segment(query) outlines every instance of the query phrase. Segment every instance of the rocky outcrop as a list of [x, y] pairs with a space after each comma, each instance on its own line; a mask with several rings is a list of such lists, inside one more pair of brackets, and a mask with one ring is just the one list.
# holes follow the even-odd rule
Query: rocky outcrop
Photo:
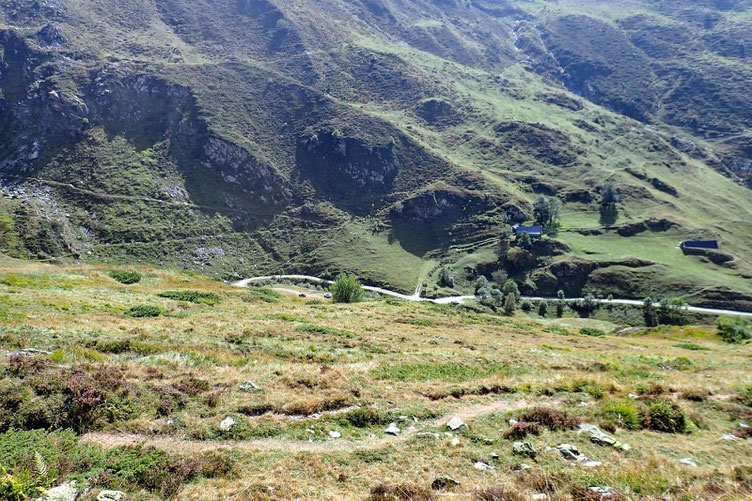
[[439, 129], [443, 129], [452, 126], [460, 124], [462, 120], [461, 116], [457, 113], [452, 105], [444, 101], [436, 99], [429, 99], [421, 102], [416, 108], [416, 114], [427, 123]]
[[646, 231], [661, 232], [667, 231], [678, 224], [664, 218], [659, 219], [653, 218], [648, 220], [625, 224], [620, 226], [616, 230], [620, 236], [627, 237], [635, 235]]
[[500, 122], [493, 128], [499, 139], [501, 148], [511, 151], [515, 151], [527, 156], [531, 156], [542, 162], [558, 166], [570, 165], [576, 161], [578, 157], [577, 149], [571, 142], [568, 136], [561, 132], [541, 124], [515, 121]]
[[370, 145], [357, 138], [343, 136], [337, 132], [322, 131], [308, 134], [299, 138], [296, 154], [297, 167], [303, 176], [311, 181], [318, 191], [328, 198], [338, 201], [352, 208], [362, 207], [364, 200], [387, 193], [392, 189], [393, 183], [400, 167], [400, 161], [396, 154], [393, 143]]

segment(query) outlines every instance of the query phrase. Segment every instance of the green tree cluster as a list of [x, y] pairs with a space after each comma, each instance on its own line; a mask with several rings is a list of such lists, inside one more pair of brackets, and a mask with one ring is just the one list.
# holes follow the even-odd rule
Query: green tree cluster
[[548, 231], [555, 230], [558, 226], [561, 215], [561, 201], [555, 197], [549, 197], [541, 195], [535, 201], [533, 205], [533, 212], [536, 223], [542, 226]]

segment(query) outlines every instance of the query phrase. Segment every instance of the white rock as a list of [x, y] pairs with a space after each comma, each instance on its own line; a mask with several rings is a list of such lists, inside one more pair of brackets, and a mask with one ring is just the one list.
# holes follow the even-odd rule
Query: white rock
[[126, 499], [126, 493], [121, 491], [113, 490], [102, 490], [97, 496], [97, 501], [121, 501]]
[[536, 493], [538, 494], [534, 494], [532, 497], [533, 500], [543, 500], [548, 499], [548, 495], [544, 493]]
[[254, 392], [261, 391], [261, 389], [257, 384], [252, 381], [249, 380], [244, 382], [240, 384], [239, 389], [240, 391], [247, 392]]
[[693, 467], [697, 467], [697, 465], [694, 459], [690, 458], [684, 458], [679, 461], [682, 464]]
[[628, 396], [629, 398], [634, 400], [638, 398], [639, 398], [638, 395], [631, 393], [629, 393]]
[[389, 427], [385, 429], [385, 433], [388, 434], [396, 436], [399, 435], [401, 431], [399, 427], [397, 427], [396, 423], [391, 423]]
[[737, 441], [740, 439], [739, 438], [732, 434], [725, 434], [718, 439], [718, 441]]
[[229, 432], [231, 429], [236, 423], [235, 419], [230, 416], [227, 416], [220, 424], [219, 426], [220, 430], [225, 432]]
[[518, 422], [516, 419], [509, 419], [508, 423], [511, 425], [515, 425], [519, 423]]
[[399, 415], [397, 419], [401, 421], [407, 421], [409, 416], [403, 415], [400, 416]]
[[460, 442], [459, 438], [455, 437], [453, 437], [450, 443], [453, 446], [457, 446], [461, 443]]
[[588, 460], [583, 462], [582, 461], [582, 465], [589, 468], [593, 468], [598, 467], [602, 465], [601, 461]]
[[74, 501], [78, 496], [79, 492], [75, 481], [70, 481], [59, 486], [46, 490], [43, 495], [35, 499], [35, 501]]
[[738, 426], [742, 428], [749, 428], [749, 425], [745, 424], [747, 423], [739, 422]]
[[447, 422], [447, 426], [450, 430], [455, 431], [462, 431], [467, 429], [467, 425], [458, 417], [454, 417]]
[[492, 470], [493, 468], [494, 467], [486, 463], [479, 461], [474, 464], [475, 469], [482, 470], [480, 471], [485, 471]]
[[341, 433], [337, 431], [330, 431], [329, 434], [330, 437], [334, 439], [336, 439], [341, 437]]

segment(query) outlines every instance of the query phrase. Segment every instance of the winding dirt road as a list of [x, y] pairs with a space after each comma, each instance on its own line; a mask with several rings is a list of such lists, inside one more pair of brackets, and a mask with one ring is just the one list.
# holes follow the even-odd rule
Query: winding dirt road
[[[451, 296], [439, 298], [424, 298], [420, 296], [420, 287], [417, 288], [414, 294], [408, 295], [374, 286], [363, 286], [363, 289], [409, 301], [424, 302], [432, 302], [438, 304], [444, 304], [461, 303], [467, 300], [477, 299], [474, 295]], [[254, 282], [268, 280], [302, 280], [321, 283], [328, 285], [334, 283], [330, 280], [306, 275], [273, 275], [249, 278], [235, 282], [231, 285], [238, 287], [246, 287]], [[687, 306], [685, 311], [715, 315], [734, 315], [752, 317], [752, 312], [745, 312], [732, 310]], [[620, 304], [641, 306], [645, 303], [639, 300], [625, 299], [599, 299], [599, 303], [610, 304]], [[558, 298], [527, 296], [521, 298], [536, 301], [556, 301]], [[570, 302], [579, 301], [585, 298], [566, 298], [565, 301]], [[654, 304], [659, 307], [659, 302]]]

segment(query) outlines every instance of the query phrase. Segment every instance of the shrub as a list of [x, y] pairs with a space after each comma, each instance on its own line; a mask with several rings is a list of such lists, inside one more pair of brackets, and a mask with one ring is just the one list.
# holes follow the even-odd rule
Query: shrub
[[536, 407], [519, 413], [519, 422], [537, 423], [548, 428], [553, 431], [558, 431], [576, 428], [579, 424], [579, 420], [565, 412], [545, 407]]
[[260, 287], [262, 288], [249, 289], [250, 294], [256, 299], [260, 300], [267, 303], [275, 303], [279, 302], [282, 296], [276, 291], [270, 288], [266, 287]]
[[439, 274], [439, 285], [444, 286], [450, 288], [454, 288], [455, 282], [453, 277], [447, 268], [442, 267]]
[[191, 303], [201, 304], [214, 305], [220, 302], [221, 298], [216, 294], [207, 292], [189, 291], [166, 291], [159, 294], [159, 297], [180, 301], [193, 302]]
[[163, 313], [162, 309], [156, 306], [148, 305], [138, 305], [131, 308], [125, 312], [126, 317], [127, 316], [138, 318], [148, 318], [159, 317]]
[[130, 270], [109, 270], [109, 276], [118, 282], [128, 285], [134, 284], [140, 282], [142, 277], [140, 273], [136, 271]]
[[749, 321], [740, 317], [734, 316], [722, 316], [717, 319], [716, 324], [719, 333], [723, 340], [729, 343], [741, 343], [752, 338], [752, 328]]
[[474, 493], [473, 499], [477, 501], [526, 501], [528, 498], [513, 490], [507, 487], [499, 486], [491, 487], [478, 491]]
[[364, 296], [364, 292], [360, 284], [354, 276], [342, 273], [338, 276], [335, 282], [330, 289], [333, 301], [337, 303], [353, 303], [361, 301]]
[[514, 293], [510, 292], [507, 296], [504, 305], [504, 310], [507, 315], [510, 315], [514, 313], [516, 308], [516, 297]]
[[341, 421], [345, 424], [358, 428], [366, 428], [370, 426], [374, 426], [388, 424], [391, 420], [390, 416], [379, 411], [371, 407], [362, 407], [348, 412], [342, 416]]
[[606, 335], [607, 334], [603, 331], [598, 329], [585, 327], [586, 328], [581, 328], [579, 332], [584, 335], [595, 337], [601, 337]]
[[546, 317], [548, 312], [548, 308], [547, 303], [546, 301], [541, 301], [538, 306], [538, 315], [542, 317]]
[[430, 489], [412, 484], [390, 484], [382, 483], [375, 486], [371, 489], [370, 494], [366, 501], [432, 501], [437, 498]]
[[603, 413], [607, 420], [622, 428], [633, 430], [638, 430], [642, 428], [642, 417], [640, 412], [636, 405], [629, 399], [624, 401], [616, 401], [606, 402], [603, 406]]
[[540, 426], [538, 423], [530, 422], [526, 422], [519, 422], [511, 426], [503, 435], [505, 439], [512, 440], [520, 440], [525, 438], [528, 434], [539, 435], [540, 431]]
[[648, 405], [643, 416], [643, 426], [648, 429], [668, 433], [680, 433], [684, 431], [686, 427], [686, 418], [681, 408], [675, 403], [665, 400], [655, 400]]
[[37, 373], [52, 365], [53, 361], [48, 357], [41, 355], [27, 355], [23, 353], [14, 353], [9, 356], [8, 367], [8, 372], [14, 375], [24, 377], [22, 376], [32, 375]]
[[519, 288], [517, 284], [514, 280], [510, 279], [504, 283], [502, 288], [502, 292], [505, 297], [511, 293], [514, 294], [516, 299], [520, 297], [520, 293]]

